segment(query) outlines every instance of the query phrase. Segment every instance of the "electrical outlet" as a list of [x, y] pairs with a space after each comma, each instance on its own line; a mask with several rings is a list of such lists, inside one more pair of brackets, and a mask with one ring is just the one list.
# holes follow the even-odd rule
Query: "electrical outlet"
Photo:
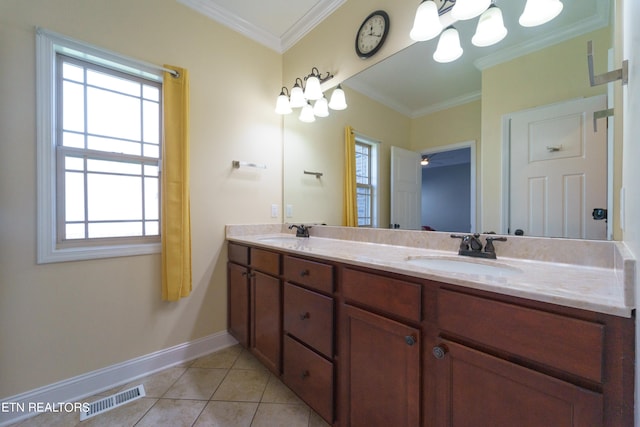
[[278, 216], [278, 205], [276, 204], [272, 204], [271, 207], [271, 217], [273, 218], [277, 218]]

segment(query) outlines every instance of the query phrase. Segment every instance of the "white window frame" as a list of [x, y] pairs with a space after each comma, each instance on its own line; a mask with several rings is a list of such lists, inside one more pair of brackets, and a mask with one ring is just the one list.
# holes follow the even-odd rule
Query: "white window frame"
[[102, 245], [91, 244], [84, 246], [60, 247], [57, 242], [56, 225], [56, 131], [55, 127], [56, 101], [56, 54], [61, 53], [131, 74], [162, 82], [162, 72], [155, 67], [49, 31], [37, 27], [36, 34], [37, 148], [37, 264], [160, 253], [161, 242], [129, 243]]
[[371, 199], [371, 226], [358, 226], [364, 228], [377, 228], [378, 226], [379, 211], [378, 206], [378, 194], [379, 184], [378, 180], [379, 172], [379, 161], [378, 150], [379, 142], [360, 134], [356, 133], [355, 138], [356, 145], [361, 144], [368, 145], [370, 148], [370, 165]]

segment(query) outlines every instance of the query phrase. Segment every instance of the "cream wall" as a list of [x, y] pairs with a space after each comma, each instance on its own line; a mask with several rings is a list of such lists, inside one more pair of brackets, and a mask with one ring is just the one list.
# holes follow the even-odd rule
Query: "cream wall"
[[[602, 53], [594, 58], [596, 70], [606, 70], [606, 53], [611, 43], [610, 29], [605, 28], [550, 47], [541, 52], [535, 52], [482, 71], [482, 131], [480, 151], [482, 177], [481, 184], [482, 215], [480, 229], [500, 230], [502, 217], [502, 189], [501, 182], [502, 160], [502, 116], [509, 113], [579, 97], [587, 97], [606, 93], [606, 86], [590, 87], [586, 61], [586, 48], [588, 40], [593, 40], [594, 51]], [[616, 170], [620, 170], [620, 163], [616, 160]]]
[[[281, 218], [270, 218], [270, 205], [282, 201], [282, 137], [280, 117], [273, 114], [274, 91], [282, 81], [282, 56], [171, 0], [1, 0], [0, 5], [0, 399], [159, 350], [226, 330], [226, 250], [224, 244], [224, 224], [280, 222]], [[191, 79], [191, 193], [193, 249], [193, 293], [175, 304], [160, 301], [159, 255], [142, 256], [42, 265], [36, 265], [36, 160], [35, 25], [138, 59], [157, 64], [169, 63], [189, 68]], [[231, 160], [259, 161], [268, 165], [266, 171], [232, 170]]]
[[[315, 123], [304, 123], [299, 121], [296, 113], [285, 116], [284, 145], [284, 204], [293, 206], [293, 216], [284, 220], [293, 223], [326, 223], [332, 225], [342, 225], [344, 153], [344, 134], [346, 125], [350, 126], [359, 134], [378, 141], [378, 162], [380, 178], [378, 192], [378, 224], [383, 227], [389, 227], [389, 194], [390, 146], [409, 147], [410, 120], [405, 116], [366, 97], [357, 92], [344, 87], [348, 108], [342, 111], [332, 111], [328, 117], [316, 119]], [[323, 172], [322, 178], [303, 174], [304, 170]]]

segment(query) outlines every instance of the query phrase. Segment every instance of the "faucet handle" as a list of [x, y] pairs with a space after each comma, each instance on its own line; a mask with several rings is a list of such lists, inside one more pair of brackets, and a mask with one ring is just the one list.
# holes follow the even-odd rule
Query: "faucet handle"
[[461, 239], [461, 241], [459, 249], [462, 250], [468, 250], [471, 237], [468, 235], [461, 235], [451, 234], [450, 237], [452, 238], [456, 238]]
[[487, 237], [486, 239], [486, 243], [484, 251], [487, 252], [495, 253], [495, 248], [493, 244], [493, 241], [507, 241], [507, 237]]

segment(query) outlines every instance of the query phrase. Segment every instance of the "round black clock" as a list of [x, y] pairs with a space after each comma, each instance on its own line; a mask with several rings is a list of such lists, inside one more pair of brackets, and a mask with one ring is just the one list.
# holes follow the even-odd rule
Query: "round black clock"
[[372, 13], [364, 20], [357, 33], [355, 43], [355, 49], [358, 56], [364, 59], [371, 57], [382, 47], [389, 31], [390, 23], [388, 14], [385, 11], [379, 10]]

